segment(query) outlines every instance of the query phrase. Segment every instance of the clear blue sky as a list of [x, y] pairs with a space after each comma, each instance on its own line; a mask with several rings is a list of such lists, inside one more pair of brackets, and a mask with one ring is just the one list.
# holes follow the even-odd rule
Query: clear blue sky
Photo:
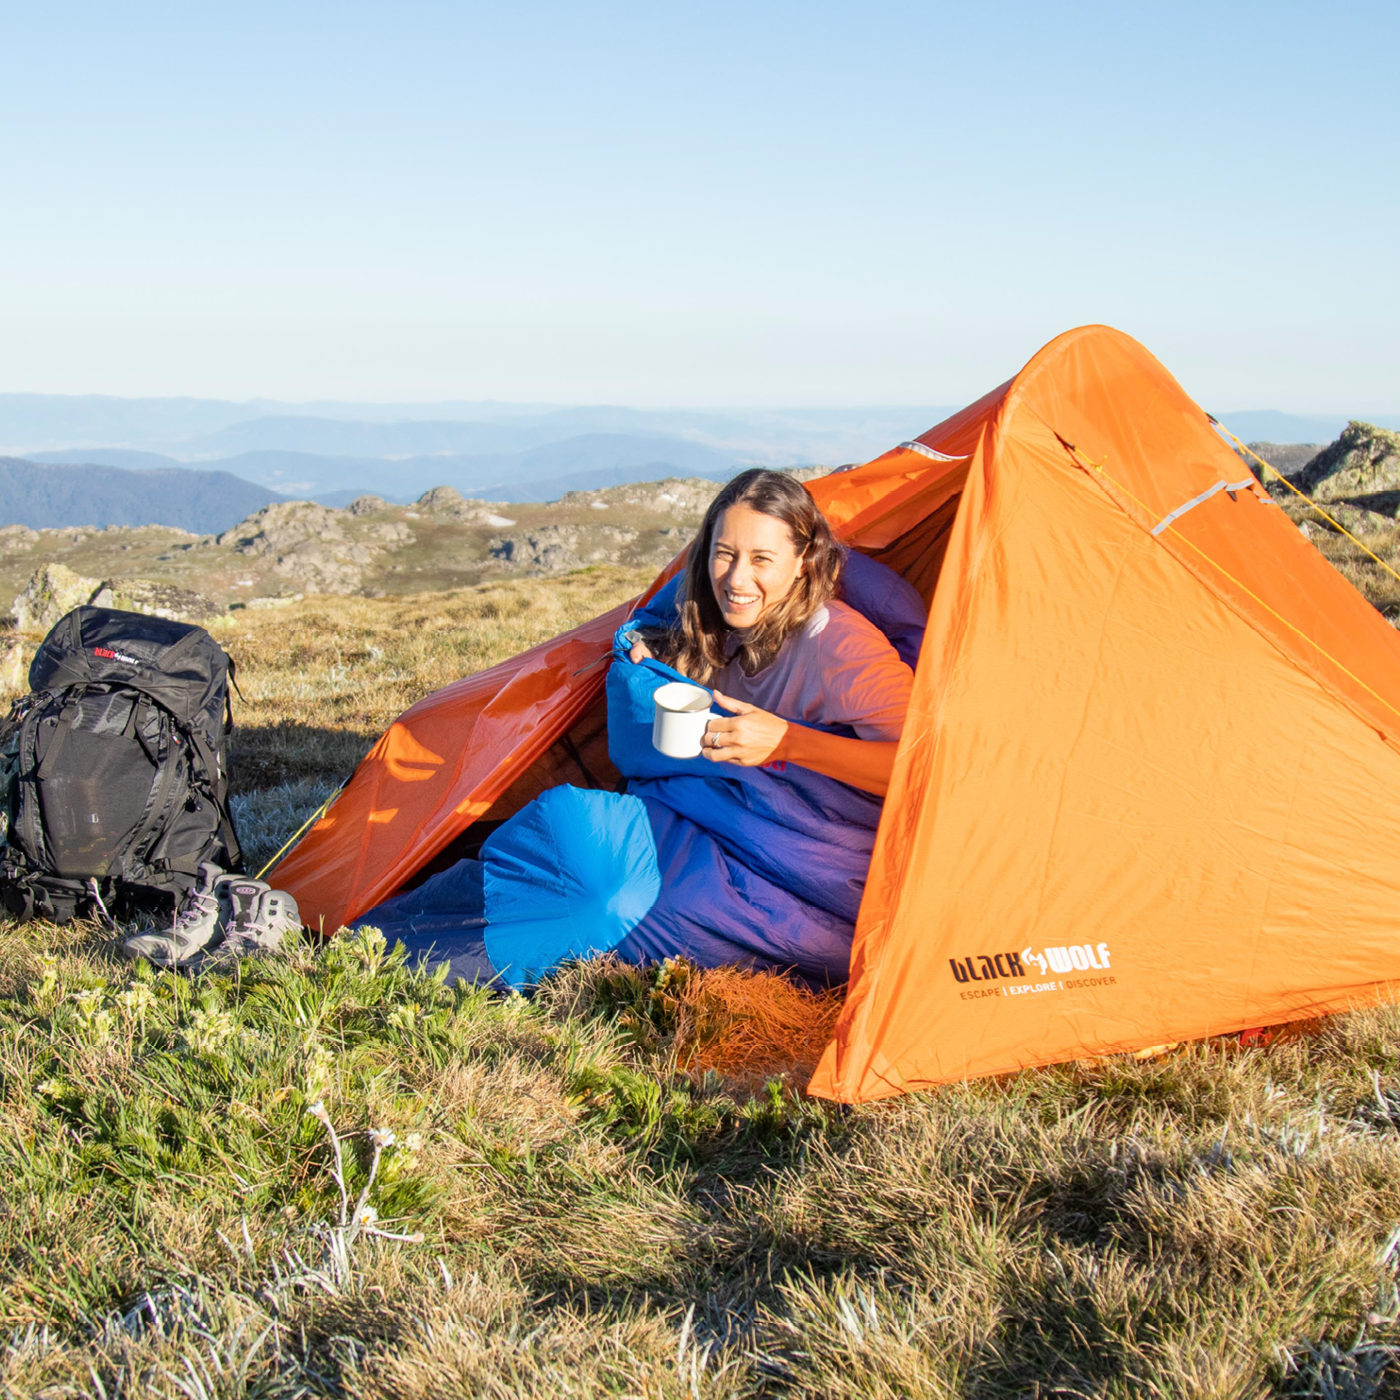
[[651, 4], [173, 3], [6, 5], [0, 20], [0, 390], [136, 394], [754, 405], [959, 402], [991, 388], [1059, 330], [1106, 320], [1141, 338], [1207, 406], [1329, 412], [1400, 410], [1400, 4], [1318, 4]]

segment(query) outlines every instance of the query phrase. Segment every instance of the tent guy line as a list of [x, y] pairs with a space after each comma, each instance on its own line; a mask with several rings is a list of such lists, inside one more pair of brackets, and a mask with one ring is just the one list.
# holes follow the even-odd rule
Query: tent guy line
[[262, 879], [309, 827], [326, 813], [332, 803], [348, 783], [348, 777], [325, 800], [319, 807], [314, 810], [273, 855], [268, 859], [257, 873], [255, 879]]
[[1207, 413], [1212, 424], [1227, 435], [1239, 450], [1246, 452], [1280, 480], [1286, 486], [1315, 510], [1335, 528], [1393, 577], [1400, 582], [1400, 573], [1377, 555], [1359, 539], [1342, 525], [1339, 521], [1293, 483], [1281, 472]]

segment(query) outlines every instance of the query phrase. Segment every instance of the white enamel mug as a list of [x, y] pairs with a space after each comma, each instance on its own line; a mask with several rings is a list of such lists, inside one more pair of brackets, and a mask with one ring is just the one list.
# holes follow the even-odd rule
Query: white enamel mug
[[710, 710], [711, 698], [710, 692], [699, 686], [685, 682], [670, 682], [659, 687], [654, 693], [653, 745], [659, 752], [674, 758], [692, 758], [700, 755], [703, 735], [712, 715]]

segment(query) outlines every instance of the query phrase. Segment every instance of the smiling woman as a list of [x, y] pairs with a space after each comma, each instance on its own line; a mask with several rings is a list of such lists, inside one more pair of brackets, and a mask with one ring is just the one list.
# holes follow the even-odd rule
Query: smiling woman
[[652, 655], [715, 692], [716, 702], [733, 714], [710, 721], [702, 750], [710, 760], [749, 766], [788, 761], [878, 795], [887, 791], [912, 677], [885, 637], [853, 608], [837, 600], [846, 557], [810, 494], [794, 479], [772, 471], [751, 470], [733, 479], [711, 502], [691, 553], [674, 625], [644, 632], [630, 655], [634, 663]]

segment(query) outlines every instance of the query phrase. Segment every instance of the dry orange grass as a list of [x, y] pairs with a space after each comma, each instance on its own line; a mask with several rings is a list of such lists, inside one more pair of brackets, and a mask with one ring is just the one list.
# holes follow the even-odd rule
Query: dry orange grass
[[805, 1085], [830, 1039], [845, 999], [844, 988], [818, 993], [803, 989], [782, 976], [723, 968], [694, 972], [684, 978], [676, 997], [685, 1027], [677, 1037], [676, 1052], [678, 1066], [690, 1074], [718, 1073], [739, 1092], [753, 1092], [773, 1076], [782, 1075], [797, 1085]]

